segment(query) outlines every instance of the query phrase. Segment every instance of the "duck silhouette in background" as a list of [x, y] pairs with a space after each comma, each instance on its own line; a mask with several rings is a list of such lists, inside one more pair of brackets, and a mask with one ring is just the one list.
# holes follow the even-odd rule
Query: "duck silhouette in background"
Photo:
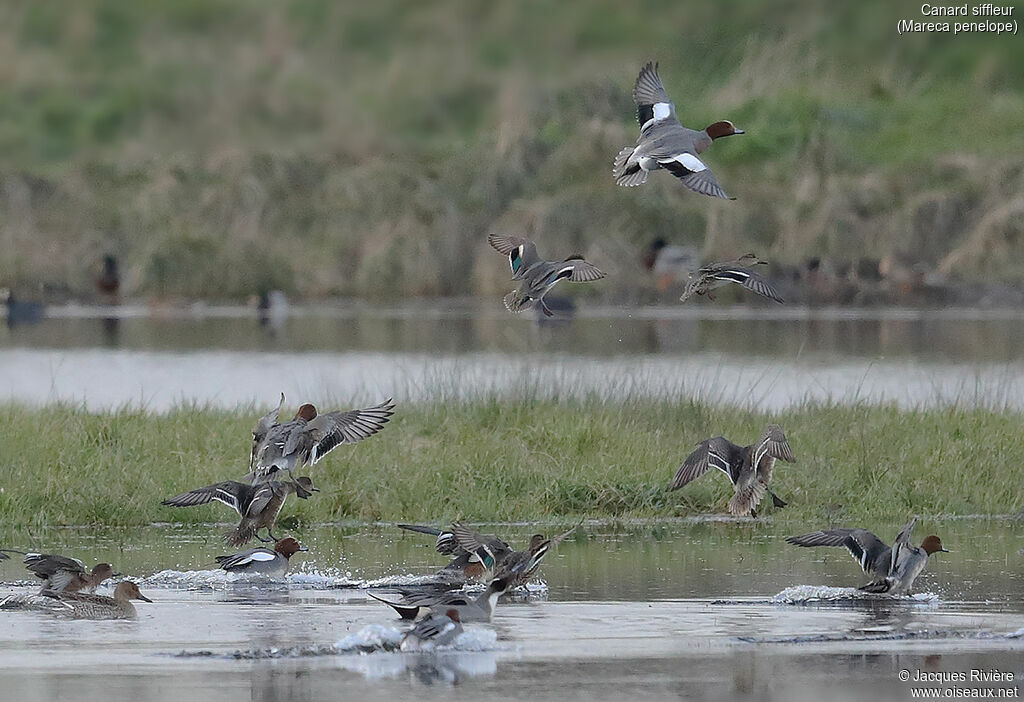
[[0, 291], [0, 303], [3, 303], [6, 313], [6, 326], [12, 329], [18, 325], [28, 325], [37, 323], [45, 316], [45, 307], [42, 302], [18, 300], [11, 288], [3, 287]]
[[101, 269], [94, 281], [96, 289], [100, 296], [100, 301], [105, 304], [114, 305], [118, 304], [121, 282], [117, 258], [109, 253], [103, 257]]

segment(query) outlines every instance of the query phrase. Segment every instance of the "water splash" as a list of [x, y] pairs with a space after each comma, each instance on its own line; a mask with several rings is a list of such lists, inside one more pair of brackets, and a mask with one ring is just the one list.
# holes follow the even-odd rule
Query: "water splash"
[[352, 580], [346, 577], [328, 573], [309, 572], [291, 573], [282, 578], [275, 578], [263, 574], [230, 572], [219, 569], [192, 571], [181, 571], [169, 569], [154, 574], [142, 580], [140, 584], [150, 587], [195, 590], [211, 590], [227, 588], [237, 584], [251, 584], [272, 587], [292, 587], [315, 590], [349, 588], [358, 587], [362, 581]]
[[938, 595], [931, 593], [919, 593], [911, 595], [893, 595], [870, 593], [853, 588], [842, 588], [826, 586], [799, 585], [786, 588], [769, 600], [773, 604], [782, 604], [799, 605], [820, 602], [829, 602], [834, 603], [852, 601], [902, 601], [914, 604], [933, 604], [939, 601]]

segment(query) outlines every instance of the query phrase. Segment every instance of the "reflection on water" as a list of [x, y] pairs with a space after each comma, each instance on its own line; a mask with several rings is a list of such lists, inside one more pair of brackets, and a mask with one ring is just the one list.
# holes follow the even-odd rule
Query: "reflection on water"
[[380, 310], [325, 308], [269, 319], [244, 308], [199, 308], [195, 314], [150, 314], [147, 310], [131, 308], [89, 310], [44, 319], [38, 324], [0, 330], [0, 348], [80, 349], [99, 348], [163, 351], [229, 350], [428, 353], [455, 354], [483, 352], [552, 353], [587, 356], [714, 353], [732, 356], [792, 359], [803, 357], [875, 359], [880, 357], [969, 363], [1015, 361], [1024, 356], [1024, 326], [1022, 317], [1007, 313], [988, 315], [979, 311], [843, 310], [692, 308], [682, 307], [592, 310], [552, 325], [539, 325], [529, 316], [510, 316], [502, 310], [473, 306], [438, 309], [426, 305]]
[[682, 316], [671, 308], [636, 310], [628, 316], [578, 317], [569, 323], [542, 327], [527, 319], [463, 310], [405, 309], [363, 314], [293, 315], [268, 326], [244, 309], [216, 316], [160, 317], [141, 315], [49, 318], [34, 326], [0, 330], [0, 398], [36, 404], [59, 401], [82, 403], [93, 410], [134, 404], [160, 411], [187, 401], [223, 407], [268, 403], [281, 392], [315, 402], [371, 402], [390, 394], [403, 402], [495, 394], [561, 397], [582, 395], [681, 398], [777, 410], [810, 400], [840, 402], [893, 402], [906, 406], [954, 404], [1024, 410], [1024, 324], [1013, 318], [960, 318], [934, 313], [892, 313], [880, 318], [784, 311], [771, 318], [755, 315], [704, 317]]
[[[329, 647], [366, 629], [404, 627], [391, 611], [356, 589], [309, 589], [315, 572], [342, 572], [366, 579], [399, 573], [429, 573], [444, 563], [429, 539], [388, 527], [319, 528], [300, 535], [313, 548], [299, 565], [309, 576], [267, 589], [250, 584], [193, 590], [144, 584], [154, 603], [140, 603], [136, 622], [66, 622], [30, 612], [0, 613], [0, 687], [4, 699], [31, 700], [218, 700], [318, 700], [363, 696], [373, 699], [603, 699], [684, 697], [769, 700], [907, 698], [908, 690], [896, 677], [899, 670], [1003, 669], [1020, 674], [1024, 639], [1006, 636], [1024, 626], [1024, 584], [1018, 559], [1019, 524], [957, 519], [938, 525], [955, 552], [933, 560], [919, 582], [938, 597], [925, 603], [905, 599], [822, 606], [773, 605], [767, 600], [785, 586], [800, 583], [858, 585], [864, 577], [852, 559], [841, 551], [816, 553], [786, 546], [771, 525], [672, 522], [630, 527], [589, 525], [545, 560], [541, 573], [550, 585], [547, 599], [503, 602], [492, 625], [468, 624], [468, 629], [494, 630], [498, 639], [481, 652], [449, 651], [431, 657], [396, 653], [334, 654]], [[51, 530], [3, 534], [5, 544], [67, 551], [88, 560], [109, 559], [123, 572], [144, 576], [165, 568], [206, 568], [223, 547], [216, 540], [222, 527], [163, 528], [122, 531]], [[493, 528], [514, 543], [524, 541], [537, 525]], [[0, 577], [7, 580], [25, 577], [18, 562], [0, 563]], [[0, 585], [0, 595], [25, 588]]]

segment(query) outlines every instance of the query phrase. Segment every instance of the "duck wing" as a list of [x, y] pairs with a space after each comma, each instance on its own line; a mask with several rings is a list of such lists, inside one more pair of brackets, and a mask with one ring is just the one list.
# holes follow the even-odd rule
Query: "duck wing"
[[535, 244], [528, 239], [521, 237], [491, 234], [488, 237], [488, 242], [495, 250], [504, 255], [508, 256], [511, 269], [513, 273], [513, 279], [519, 279], [525, 271], [540, 261]]
[[253, 470], [260, 447], [269, 432], [278, 422], [279, 412], [285, 401], [285, 394], [281, 393], [279, 405], [271, 412], [258, 419], [252, 431], [253, 442], [250, 460], [250, 471]]
[[686, 458], [666, 489], [670, 491], [678, 489], [704, 474], [710, 468], [715, 468], [726, 474], [731, 482], [735, 482], [731, 472], [730, 458], [736, 446], [722, 436], [708, 439], [698, 444], [696, 449]]
[[678, 178], [687, 187], [695, 192], [708, 196], [726, 199], [734, 199], [726, 194], [719, 184], [712, 171], [695, 155], [687, 151], [682, 152], [656, 159], [660, 165]]
[[914, 548], [910, 541], [913, 532], [916, 525], [917, 517], [913, 517], [900, 531], [895, 538], [892, 548], [892, 555], [890, 567], [890, 575], [895, 575], [906, 553], [907, 554], [913, 553]]
[[762, 463], [766, 458], [779, 459], [789, 462], [795, 462], [796, 460], [784, 431], [779, 425], [772, 424], [767, 426], [759, 441], [751, 449], [751, 464], [758, 472], [762, 472]]
[[[500, 560], [513, 549], [507, 543], [493, 535], [483, 535], [456, 521], [452, 527], [452, 532], [460, 547], [467, 552], [475, 556], [482, 562], [489, 567]], [[490, 564], [486, 563], [488, 557], [492, 560]]]
[[437, 552], [443, 555], [459, 555], [462, 551], [457, 540], [451, 531], [446, 531], [433, 527], [420, 525], [402, 524], [398, 524], [397, 527], [411, 531], [436, 536], [436, 543], [435, 548]]
[[640, 71], [636, 80], [633, 91], [633, 99], [637, 106], [636, 116], [642, 132], [651, 124], [668, 119], [674, 119], [675, 110], [659, 76], [657, 63], [648, 62]]
[[600, 279], [605, 277], [605, 273], [592, 264], [583, 259], [581, 255], [574, 255], [566, 259], [564, 263], [571, 265], [571, 272], [567, 279], [573, 282], [588, 282]]
[[230, 507], [241, 516], [247, 501], [253, 494], [253, 486], [236, 481], [225, 481], [195, 489], [164, 500], [160, 503], [163, 505], [179, 507], [196, 506], [206, 504], [212, 501], [217, 501]]
[[274, 560], [277, 553], [265, 548], [253, 548], [245, 551], [230, 555], [217, 556], [215, 559], [222, 569], [229, 570], [241, 567], [256, 562], [266, 562]]
[[841, 529], [822, 530], [797, 536], [787, 537], [786, 541], [791, 544], [804, 547], [826, 546], [831, 547], [845, 547], [859, 564], [864, 572], [884, 576], [889, 574], [892, 549], [870, 531], [863, 529], [839, 528]]
[[395, 403], [389, 398], [380, 404], [366, 408], [347, 411], [337, 411], [319, 415], [309, 423], [308, 429], [313, 441], [309, 460], [309, 464], [315, 464], [325, 455], [341, 444], [352, 444], [367, 438], [381, 430], [394, 413]]

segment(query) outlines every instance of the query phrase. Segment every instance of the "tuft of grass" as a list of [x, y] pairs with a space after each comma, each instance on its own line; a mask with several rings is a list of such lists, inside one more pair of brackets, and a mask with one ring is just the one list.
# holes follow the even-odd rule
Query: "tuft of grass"
[[[1024, 508], [1024, 485], [1014, 477], [1024, 458], [1024, 448], [1017, 438], [1022, 417], [1013, 413], [954, 408], [909, 411], [887, 406], [808, 405], [769, 417], [752, 411], [652, 400], [481, 400], [403, 406], [380, 434], [353, 446], [341, 446], [308, 472], [322, 491], [309, 500], [290, 500], [282, 515], [303, 524], [344, 521], [451, 520], [500, 521], [677, 516], [724, 512], [731, 489], [724, 477], [713, 471], [678, 492], [666, 493], [664, 487], [696, 442], [718, 433], [742, 444], [753, 442], [770, 420], [782, 424], [799, 462], [777, 465], [773, 487], [791, 506], [780, 511], [763, 504], [763, 512], [784, 523], [805, 524], [899, 521], [908, 515], [1012, 514]], [[140, 526], [155, 522], [194, 523], [231, 520], [232, 514], [220, 505], [186, 509], [162, 507], [159, 500], [185, 490], [227, 479], [240, 479], [247, 469], [250, 430], [257, 410], [227, 411], [190, 407], [158, 415], [130, 408], [97, 414], [70, 405], [38, 409], [6, 404], [0, 408], [0, 425], [5, 427], [5, 456], [0, 471], [0, 522], [11, 528], [60, 525]]]

